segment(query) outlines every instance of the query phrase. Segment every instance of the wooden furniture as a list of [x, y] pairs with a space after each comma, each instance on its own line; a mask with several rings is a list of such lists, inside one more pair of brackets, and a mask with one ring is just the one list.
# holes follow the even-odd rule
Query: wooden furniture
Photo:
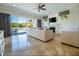
[[79, 32], [62, 32], [59, 37], [60, 37], [60, 41], [65, 44], [76, 47], [79, 47]]
[[0, 56], [3, 56], [4, 54], [4, 31], [0, 31]]

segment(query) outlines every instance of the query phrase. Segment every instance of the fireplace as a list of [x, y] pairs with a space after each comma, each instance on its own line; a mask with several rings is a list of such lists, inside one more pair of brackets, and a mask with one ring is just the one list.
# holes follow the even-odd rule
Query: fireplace
[[50, 31], [51, 29], [55, 34], [55, 27], [50, 27]]

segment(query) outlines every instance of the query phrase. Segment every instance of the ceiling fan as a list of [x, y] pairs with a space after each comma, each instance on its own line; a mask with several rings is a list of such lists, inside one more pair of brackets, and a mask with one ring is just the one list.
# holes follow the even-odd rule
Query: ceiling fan
[[47, 10], [43, 7], [45, 7], [45, 4], [38, 4], [37, 8], [39, 13], [41, 10]]

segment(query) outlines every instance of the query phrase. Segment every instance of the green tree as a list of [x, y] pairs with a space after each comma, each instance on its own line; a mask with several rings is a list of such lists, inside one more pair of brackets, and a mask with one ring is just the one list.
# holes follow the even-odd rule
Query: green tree
[[14, 28], [16, 28], [18, 24], [16, 23], [12, 23], [11, 27]]

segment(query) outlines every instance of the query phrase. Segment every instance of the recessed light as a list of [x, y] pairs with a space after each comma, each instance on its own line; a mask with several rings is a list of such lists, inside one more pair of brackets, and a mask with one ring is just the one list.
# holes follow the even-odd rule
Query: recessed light
[[14, 7], [17, 5], [13, 4], [11, 5]]

